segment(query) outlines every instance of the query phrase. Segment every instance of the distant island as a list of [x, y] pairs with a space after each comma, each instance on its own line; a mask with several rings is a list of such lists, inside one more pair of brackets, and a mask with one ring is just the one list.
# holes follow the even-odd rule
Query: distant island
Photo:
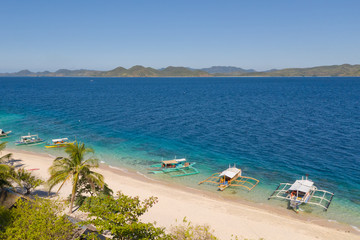
[[344, 65], [321, 66], [309, 68], [297, 68], [275, 69], [264, 71], [256, 71], [252, 69], [244, 69], [236, 67], [226, 66], [215, 66], [208, 68], [196, 69], [184, 67], [176, 67], [170, 66], [166, 68], [158, 69], [137, 65], [127, 69], [122, 67], [118, 67], [112, 70], [107, 71], [87, 70], [83, 69], [77, 70], [71, 70], [63, 69], [53, 72], [48, 71], [38, 72], [32, 72], [28, 70], [24, 70], [13, 73], [0, 73], [0, 77], [10, 76], [47, 77], [238, 77], [244, 77], [248, 76], [255, 77], [273, 77], [277, 76], [284, 77], [299, 77], [312, 76], [316, 77], [325, 76], [360, 76], [360, 65], [342, 64]]

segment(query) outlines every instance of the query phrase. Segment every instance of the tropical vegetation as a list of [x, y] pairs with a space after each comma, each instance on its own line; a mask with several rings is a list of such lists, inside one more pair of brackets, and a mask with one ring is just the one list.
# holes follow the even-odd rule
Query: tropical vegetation
[[[12, 185], [12, 181], [16, 180], [15, 178], [14, 180], [13, 171], [14, 171], [13, 167], [10, 166], [5, 164], [6, 160], [8, 160], [11, 158], [12, 154], [10, 153], [3, 156], [0, 155], [0, 190], [1, 190], [6, 187], [11, 187]], [[6, 147], [6, 143], [8, 142], [4, 142], [0, 143], [0, 154]]]
[[206, 225], [200, 225], [194, 224], [185, 217], [182, 222], [181, 224], [173, 226], [170, 229], [172, 239], [183, 240], [217, 240], [218, 238], [214, 235], [212, 230], [211, 230], [210, 226]]
[[[5, 161], [10, 159], [12, 156], [12, 154], [10, 153], [7, 154], [3, 156], [0, 156], [0, 164], [5, 162]], [[0, 155], [1, 153], [6, 147], [7, 142], [1, 142], [0, 145]]]
[[95, 187], [97, 186], [102, 188], [104, 185], [104, 177], [100, 174], [91, 170], [91, 169], [99, 167], [99, 160], [93, 157], [87, 158], [86, 157], [87, 154], [94, 153], [94, 150], [90, 148], [86, 148], [84, 143], [75, 142], [67, 145], [65, 151], [69, 157], [59, 157], [55, 159], [52, 165], [49, 170], [51, 176], [47, 182], [49, 186], [49, 192], [55, 186], [59, 184], [58, 193], [67, 180], [72, 182], [72, 189], [69, 213], [72, 213], [72, 210], [75, 198], [79, 185], [79, 181], [86, 181], [95, 191]]
[[20, 186], [21, 187], [25, 189], [25, 195], [30, 195], [31, 192], [37, 187], [43, 184], [45, 182], [39, 178], [35, 176], [29, 171], [25, 170], [24, 168], [20, 168], [15, 171], [12, 172], [13, 177]]
[[39, 198], [34, 199], [36, 200], [30, 201], [19, 199], [16, 203], [16, 207], [10, 209], [6, 209], [0, 206], [0, 239], [19, 240], [25, 239], [42, 240], [54, 239], [63, 240], [71, 239], [77, 226], [72, 224], [69, 220], [66, 215], [63, 214], [64, 205], [60, 202]]
[[79, 210], [89, 213], [88, 218], [91, 219], [85, 222], [87, 224], [93, 224], [100, 232], [107, 230], [111, 232], [112, 239], [118, 239], [122, 240], [127, 239], [170, 239], [165, 233], [164, 228], [155, 227], [154, 223], [143, 223], [138, 219], [150, 208], [157, 202], [157, 198], [151, 197], [142, 201], [137, 197], [128, 196], [118, 191], [116, 197], [110, 196], [96, 196], [87, 198]]

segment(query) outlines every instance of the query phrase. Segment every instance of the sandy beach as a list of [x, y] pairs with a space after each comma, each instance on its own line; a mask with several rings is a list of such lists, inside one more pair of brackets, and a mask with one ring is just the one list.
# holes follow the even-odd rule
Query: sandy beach
[[[154, 196], [158, 197], [159, 202], [144, 215], [143, 220], [152, 222], [156, 221], [157, 226], [167, 227], [176, 224], [176, 220], [181, 221], [185, 217], [192, 222], [198, 224], [209, 224], [214, 231], [214, 234], [221, 239], [231, 239], [231, 234], [240, 238], [257, 239], [263, 238], [267, 240], [284, 239], [359, 239], [360, 235], [348, 225], [337, 223], [318, 224], [313, 221], [301, 217], [292, 213], [283, 214], [269, 207], [259, 207], [254, 204], [228, 200], [206, 192], [156, 181], [130, 171], [111, 168], [106, 165], [102, 165], [97, 171], [101, 173], [105, 177], [105, 181], [114, 192], [119, 191], [132, 196], [139, 196], [143, 198]], [[20, 166], [26, 169], [32, 169], [33, 173], [46, 181], [49, 176], [48, 169], [52, 163], [53, 159], [50, 155], [8, 149], [1, 154], [13, 153], [14, 165]], [[71, 193], [71, 186], [69, 181], [62, 189], [59, 193], [60, 197], [65, 198]], [[39, 190], [46, 190], [43, 186]], [[53, 191], [58, 191], [55, 187]]]

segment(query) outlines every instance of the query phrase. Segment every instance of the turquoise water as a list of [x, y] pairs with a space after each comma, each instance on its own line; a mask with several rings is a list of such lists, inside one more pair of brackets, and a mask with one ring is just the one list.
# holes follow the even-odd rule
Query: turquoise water
[[42, 145], [30, 147], [16, 147], [13, 143], [17, 138], [30, 132], [46, 139], [65, 137], [79, 140], [94, 148], [99, 158], [107, 164], [135, 169], [146, 175], [148, 166], [161, 160], [184, 157], [196, 162], [201, 174], [175, 179], [153, 176], [165, 181], [172, 181], [192, 187], [213, 191], [215, 187], [205, 185], [197, 186], [198, 182], [208, 175], [222, 170], [234, 163], [243, 170], [243, 174], [257, 178], [262, 182], [251, 192], [239, 189], [232, 189], [218, 194], [243, 198], [256, 202], [284, 206], [283, 202], [266, 199], [280, 182], [291, 182], [308, 173], [318, 187], [335, 193], [334, 200], [327, 213], [315, 208], [302, 207], [307, 212], [360, 227], [360, 82], [360, 78], [128, 78], [0, 78], [0, 128], [14, 131], [13, 136], [7, 139], [9, 147], [61, 155], [62, 151], [58, 149], [45, 149]]

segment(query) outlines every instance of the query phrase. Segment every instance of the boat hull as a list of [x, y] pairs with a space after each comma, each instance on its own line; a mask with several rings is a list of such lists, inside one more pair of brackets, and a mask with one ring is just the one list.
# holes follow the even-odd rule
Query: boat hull
[[19, 146], [32, 145], [42, 144], [45, 143], [45, 140], [40, 140], [42, 141], [30, 142], [15, 142], [15, 145]]
[[63, 143], [61, 144], [51, 145], [47, 145], [44, 147], [49, 148], [60, 148], [65, 147], [70, 144], [72, 143]]

